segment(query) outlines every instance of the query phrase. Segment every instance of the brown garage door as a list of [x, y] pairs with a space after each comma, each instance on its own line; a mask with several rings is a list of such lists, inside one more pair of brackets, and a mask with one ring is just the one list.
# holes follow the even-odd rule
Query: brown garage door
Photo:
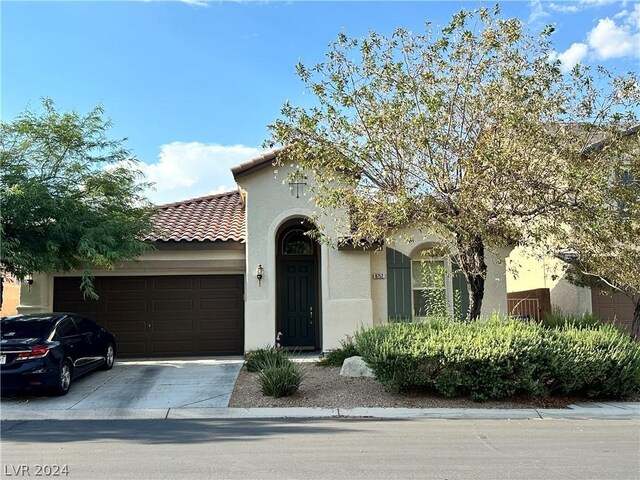
[[242, 354], [244, 333], [243, 275], [200, 276], [191, 276], [109, 277], [96, 277], [94, 284], [100, 298], [96, 300], [84, 300], [80, 288], [80, 277], [56, 277], [54, 283], [54, 310], [82, 314], [100, 323], [116, 335], [119, 356], [128, 357], [188, 356], [207, 355]]
[[606, 320], [613, 321], [622, 326], [630, 333], [633, 317], [633, 312], [634, 306], [630, 299], [621, 293], [617, 293], [613, 295], [602, 294], [596, 289], [592, 289], [592, 305], [593, 313]]

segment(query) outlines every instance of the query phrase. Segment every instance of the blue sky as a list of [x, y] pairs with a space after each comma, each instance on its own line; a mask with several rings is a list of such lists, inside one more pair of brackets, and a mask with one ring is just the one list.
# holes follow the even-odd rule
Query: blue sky
[[[114, 124], [111, 137], [129, 137], [126, 144], [141, 161], [148, 178], [157, 186], [148, 196], [158, 204], [229, 190], [235, 187], [229, 168], [260, 153], [262, 143], [268, 136], [267, 125], [277, 118], [282, 104], [289, 99], [294, 105], [313, 101], [294, 73], [297, 60], [311, 66], [321, 60], [340, 30], [359, 38], [371, 30], [389, 34], [399, 26], [419, 33], [425, 21], [443, 25], [461, 8], [474, 9], [480, 2], [302, 2], [208, 2], [204, 0], [167, 1], [55, 2], [4, 1], [0, 2], [1, 36], [1, 116], [7, 122], [28, 106], [37, 110], [40, 97], [51, 97], [61, 110], [75, 109], [82, 113], [101, 103]], [[503, 17], [519, 16], [534, 32], [549, 23], [555, 25], [554, 43], [559, 57], [569, 69], [577, 60], [587, 64], [600, 64], [623, 71], [639, 68], [640, 42], [640, 2], [627, 0], [540, 1], [500, 2]]]

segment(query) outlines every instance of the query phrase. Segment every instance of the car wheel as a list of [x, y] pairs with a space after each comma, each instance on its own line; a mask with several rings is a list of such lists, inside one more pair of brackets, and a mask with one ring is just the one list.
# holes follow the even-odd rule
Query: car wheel
[[67, 361], [63, 361], [60, 366], [58, 373], [58, 377], [56, 386], [53, 393], [59, 396], [66, 395], [70, 389], [72, 376], [72, 369], [70, 363]]
[[112, 369], [115, 361], [115, 347], [112, 343], [108, 343], [106, 347], [105, 352], [105, 358], [104, 362], [102, 366], [102, 370], [108, 370]]

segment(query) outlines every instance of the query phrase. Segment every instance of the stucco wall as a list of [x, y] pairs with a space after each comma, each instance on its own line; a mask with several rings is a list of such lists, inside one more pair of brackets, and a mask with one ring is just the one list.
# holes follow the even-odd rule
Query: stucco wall
[[514, 292], [542, 288], [549, 288], [552, 308], [557, 308], [568, 314], [579, 315], [592, 312], [591, 292], [589, 288], [578, 287], [570, 283], [564, 278], [563, 263], [557, 259], [540, 255], [535, 250], [518, 247], [512, 251], [508, 259], [507, 288], [509, 292]]
[[[304, 195], [298, 198], [292, 195], [285, 181], [289, 168], [280, 168], [277, 176], [270, 166], [238, 179], [239, 186], [246, 191], [247, 244], [246, 248], [247, 290], [245, 310], [245, 350], [263, 347], [268, 343], [273, 344], [276, 332], [276, 238], [279, 228], [287, 221], [294, 218], [313, 218], [315, 209], [308, 196]], [[322, 242], [320, 247], [321, 344], [324, 351], [339, 346], [340, 341], [363, 325], [372, 325], [373, 314], [372, 299], [371, 260], [368, 253], [338, 251], [333, 244]], [[259, 287], [254, 272], [259, 264], [264, 267], [264, 276]], [[327, 232], [333, 231], [330, 219], [322, 217], [322, 222], [327, 228]]]
[[[187, 275], [244, 274], [244, 249], [220, 250], [159, 250], [146, 252], [137, 261], [125, 262], [114, 270], [95, 270], [91, 273], [95, 276], [120, 276], [129, 275], [133, 276], [156, 275]], [[69, 272], [62, 274], [36, 274], [33, 278], [33, 284], [29, 287], [26, 281], [22, 283], [21, 288], [20, 303], [17, 308], [19, 313], [34, 313], [49, 312], [53, 310], [53, 300], [54, 276], [81, 276], [83, 272]]]

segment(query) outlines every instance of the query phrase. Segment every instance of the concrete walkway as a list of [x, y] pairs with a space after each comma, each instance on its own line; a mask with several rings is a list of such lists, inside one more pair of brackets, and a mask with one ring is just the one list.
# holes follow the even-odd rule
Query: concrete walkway
[[435, 408], [431, 409], [389, 408], [331, 408], [221, 408], [217, 407], [203, 408], [136, 408], [74, 409], [59, 410], [34, 408], [8, 409], [2, 408], [0, 412], [0, 420], [96, 420], [125, 419], [216, 419], [259, 418], [263, 419], [286, 418], [385, 418], [392, 419], [406, 418], [461, 419], [507, 419], [530, 420], [561, 419], [584, 420], [640, 420], [640, 402], [613, 402], [611, 403], [594, 403], [571, 405], [565, 409], [493, 409]]

